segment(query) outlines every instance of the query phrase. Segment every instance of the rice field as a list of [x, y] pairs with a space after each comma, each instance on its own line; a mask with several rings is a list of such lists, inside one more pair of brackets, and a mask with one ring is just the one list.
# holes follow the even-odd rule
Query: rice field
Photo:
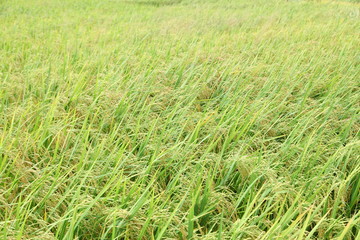
[[18, 240], [165, 239], [285, 239], [331, 239], [360, 240], [360, 5], [359, 1], [208, 0], [0, 0], [0, 239]]

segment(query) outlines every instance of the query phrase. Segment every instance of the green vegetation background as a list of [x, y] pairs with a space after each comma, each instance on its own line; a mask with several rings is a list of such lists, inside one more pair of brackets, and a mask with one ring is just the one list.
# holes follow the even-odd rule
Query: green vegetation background
[[360, 141], [359, 137], [360, 5], [352, 1], [291, 1], [263, 0], [247, 1], [225, 0], [214, 1], [136, 0], [25, 0], [1, 0], [0, 5], [0, 239], [359, 239]]

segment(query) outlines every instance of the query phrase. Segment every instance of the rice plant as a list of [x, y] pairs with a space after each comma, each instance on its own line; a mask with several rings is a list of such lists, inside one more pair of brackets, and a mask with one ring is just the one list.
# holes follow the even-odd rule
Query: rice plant
[[219, 0], [146, 1], [134, 0], [1, 0], [0, 5], [0, 239], [157, 239], [347, 239], [360, 239], [360, 11], [360, 5], [354, 1]]

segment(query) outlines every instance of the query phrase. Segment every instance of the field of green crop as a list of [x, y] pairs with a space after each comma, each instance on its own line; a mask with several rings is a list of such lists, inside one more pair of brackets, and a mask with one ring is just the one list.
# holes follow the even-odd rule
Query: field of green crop
[[18, 240], [165, 239], [310, 239], [360, 240], [360, 3], [353, 1], [219, 0], [0, 0], [0, 239]]

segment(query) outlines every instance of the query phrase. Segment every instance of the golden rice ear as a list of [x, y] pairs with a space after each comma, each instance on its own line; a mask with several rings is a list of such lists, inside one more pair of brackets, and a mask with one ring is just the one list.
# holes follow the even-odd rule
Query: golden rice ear
[[205, 100], [210, 99], [213, 93], [214, 93], [214, 89], [211, 88], [205, 85], [206, 86], [201, 87], [203, 88], [201, 89], [199, 94], [198, 97], [199, 100]]

